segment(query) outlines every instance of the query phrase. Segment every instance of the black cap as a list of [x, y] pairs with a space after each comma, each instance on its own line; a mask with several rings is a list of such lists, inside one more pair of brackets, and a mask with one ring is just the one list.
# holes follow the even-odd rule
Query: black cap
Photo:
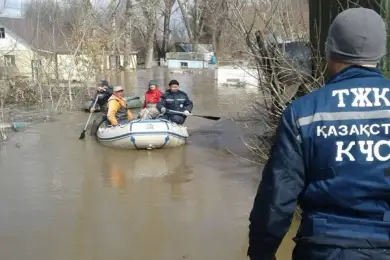
[[104, 87], [102, 86], [108, 86], [109, 84], [107, 80], [100, 80], [100, 86]]
[[168, 85], [170, 86], [173, 85], [179, 85], [179, 82], [176, 80], [171, 80]]

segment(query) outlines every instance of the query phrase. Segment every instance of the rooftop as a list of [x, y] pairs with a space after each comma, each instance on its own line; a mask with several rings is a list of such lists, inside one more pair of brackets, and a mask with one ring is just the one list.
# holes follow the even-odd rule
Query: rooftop
[[54, 52], [66, 52], [70, 51], [67, 49], [65, 44], [67, 35], [71, 35], [70, 34], [71, 29], [64, 25], [60, 26], [58, 23], [52, 24], [45, 23], [32, 20], [18, 18], [0, 17], [0, 25], [6, 29], [6, 33], [8, 33], [14, 36], [23, 43], [29, 46], [37, 51]]

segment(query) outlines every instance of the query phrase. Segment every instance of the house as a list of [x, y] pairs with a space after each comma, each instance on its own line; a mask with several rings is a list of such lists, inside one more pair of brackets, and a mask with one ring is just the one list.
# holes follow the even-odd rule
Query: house
[[166, 54], [166, 58], [168, 66], [168, 68], [172, 69], [176, 69], [180, 68], [185, 69], [199, 69], [208, 68], [208, 64], [213, 54], [210, 50], [210, 46], [206, 44], [198, 44], [197, 48], [197, 52], [194, 52], [194, 45], [187, 43], [175, 43]]
[[[167, 51], [172, 52], [194, 52], [194, 44], [187, 43], [181, 42], [177, 42]], [[199, 44], [201, 43], [197, 44], [197, 51], [195, 52], [202, 53], [205, 55], [205, 60], [208, 61], [209, 61], [214, 54], [212, 44]]]
[[69, 52], [65, 47], [65, 38], [69, 31], [53, 27], [50, 34], [50, 25], [42, 26], [33, 22], [35, 21], [16, 18], [0, 17], [0, 76], [15, 76], [36, 79], [42, 71], [51, 78], [61, 78], [60, 68], [58, 68], [57, 55], [67, 55]]
[[[78, 44], [70, 41], [74, 37], [71, 24], [55, 22], [51, 24], [47, 21], [37, 22], [33, 20], [16, 18], [0, 17], [0, 77], [9, 76], [15, 76], [29, 78], [35, 80], [45, 78], [49, 80], [72, 81], [81, 81], [91, 79], [98, 69], [116, 69], [124, 66], [124, 55], [120, 53], [115, 57], [114, 62], [111, 54], [103, 55], [99, 53], [99, 57], [92, 57], [91, 54], [84, 54], [76, 53]], [[129, 65], [130, 69], [136, 69], [136, 53], [132, 52]]]

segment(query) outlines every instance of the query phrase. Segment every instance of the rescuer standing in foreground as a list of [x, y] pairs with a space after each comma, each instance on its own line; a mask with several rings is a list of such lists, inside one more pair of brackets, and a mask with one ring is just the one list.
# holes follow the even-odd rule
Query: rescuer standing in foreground
[[293, 254], [294, 260], [390, 259], [390, 86], [390, 82], [384, 78], [377, 66], [386, 51], [386, 28], [381, 16], [372, 10], [363, 8], [350, 8], [339, 14], [330, 26], [326, 48], [329, 72], [332, 78], [320, 89], [296, 100], [286, 108], [279, 124], [274, 145], [266, 165], [250, 217], [248, 254], [251, 260], [262, 260], [273, 259], [278, 248], [289, 227], [298, 201], [303, 211], [301, 226], [295, 239], [296, 245]]

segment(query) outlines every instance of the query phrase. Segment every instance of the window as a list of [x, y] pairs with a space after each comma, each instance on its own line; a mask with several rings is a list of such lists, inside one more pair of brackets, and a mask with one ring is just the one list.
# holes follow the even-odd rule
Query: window
[[32, 68], [35, 69], [33, 68], [38, 68], [42, 63], [41, 64], [41, 60], [32, 60], [31, 63]]
[[3, 39], [5, 38], [5, 29], [4, 28], [0, 28], [0, 38]]
[[41, 64], [41, 60], [33, 60], [31, 61], [32, 75], [32, 80], [33, 78], [34, 82], [37, 82], [38, 80], [39, 72], [39, 68]]
[[14, 67], [15, 65], [15, 56], [13, 55], [4, 55], [4, 62], [5, 67]]
[[188, 62], [180, 62], [181, 69], [182, 68], [188, 68]]

